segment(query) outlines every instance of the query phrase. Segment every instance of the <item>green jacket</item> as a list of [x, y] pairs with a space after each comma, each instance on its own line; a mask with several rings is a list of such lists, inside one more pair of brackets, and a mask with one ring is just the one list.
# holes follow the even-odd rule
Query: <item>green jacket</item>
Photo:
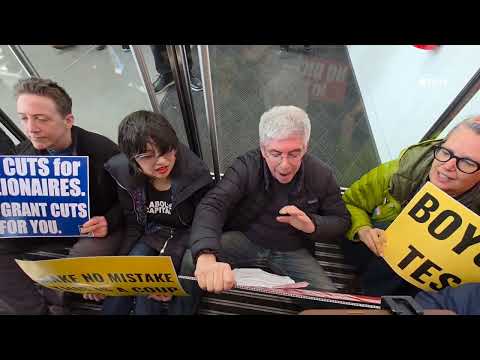
[[[364, 175], [349, 188], [343, 195], [343, 199], [351, 216], [352, 225], [346, 235], [352, 241], [359, 228], [366, 226], [372, 226], [372, 223], [381, 222], [391, 222], [398, 216], [402, 209], [411, 199], [427, 180], [433, 158], [433, 147], [444, 140], [430, 140], [409, 147], [401, 153], [399, 159], [393, 160], [380, 165]], [[479, 184], [456, 199], [475, 212], [480, 214], [480, 186]]]

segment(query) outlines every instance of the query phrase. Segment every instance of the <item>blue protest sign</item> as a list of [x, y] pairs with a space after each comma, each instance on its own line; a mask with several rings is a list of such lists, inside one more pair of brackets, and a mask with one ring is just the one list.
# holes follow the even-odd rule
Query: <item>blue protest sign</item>
[[90, 219], [88, 168], [88, 157], [84, 156], [0, 156], [0, 238], [35, 237], [63, 237], [80, 236], [80, 226]]

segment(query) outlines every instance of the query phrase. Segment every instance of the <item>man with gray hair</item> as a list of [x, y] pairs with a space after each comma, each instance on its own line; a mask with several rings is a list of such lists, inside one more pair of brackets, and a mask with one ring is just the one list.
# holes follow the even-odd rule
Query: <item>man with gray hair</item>
[[473, 116], [463, 121], [453, 128], [445, 139], [425, 141], [409, 147], [401, 153], [399, 158], [380, 165], [361, 177], [344, 193], [343, 198], [351, 215], [352, 225], [347, 233], [347, 239], [340, 241], [347, 261], [356, 267], [359, 277], [358, 285], [364, 294], [373, 296], [394, 295], [415, 295], [419, 289], [400, 278], [383, 260], [383, 251], [386, 240], [384, 230], [400, 213], [403, 208], [428, 180], [429, 181], [462, 204], [476, 213], [480, 215], [480, 116]]
[[312, 255], [315, 241], [338, 238], [351, 226], [349, 216], [341, 197], [339, 187], [330, 168], [320, 160], [307, 152], [311, 126], [308, 115], [301, 109], [293, 106], [277, 106], [262, 114], [259, 125], [260, 147], [237, 158], [221, 180], [203, 199], [197, 207], [192, 228], [192, 256], [196, 264], [195, 276], [201, 289], [218, 293], [232, 288], [236, 284], [231, 267], [260, 266], [264, 265], [277, 274], [290, 276], [295, 281], [307, 281], [313, 289], [336, 291], [335, 286]]

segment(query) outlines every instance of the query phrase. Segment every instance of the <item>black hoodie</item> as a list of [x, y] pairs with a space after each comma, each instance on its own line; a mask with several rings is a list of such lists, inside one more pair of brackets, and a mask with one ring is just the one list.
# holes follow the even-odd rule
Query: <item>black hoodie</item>
[[148, 179], [143, 175], [132, 175], [126, 154], [118, 154], [105, 164], [105, 168], [117, 182], [118, 195], [123, 212], [126, 218], [127, 228], [127, 234], [124, 247], [120, 250], [120, 255], [128, 254], [134, 245], [141, 239], [149, 245], [159, 251], [164, 246], [171, 229], [174, 233], [165, 250], [165, 255], [171, 255], [171, 252], [180, 247], [183, 255], [183, 250], [189, 247], [190, 229], [196, 207], [205, 193], [211, 188], [213, 180], [205, 163], [184, 145], [180, 143], [176, 153], [176, 161], [171, 174], [172, 212], [176, 213], [184, 227], [177, 229], [159, 226], [160, 231], [149, 234], [146, 230], [147, 215], [146, 217], [147, 201], [146, 190]]

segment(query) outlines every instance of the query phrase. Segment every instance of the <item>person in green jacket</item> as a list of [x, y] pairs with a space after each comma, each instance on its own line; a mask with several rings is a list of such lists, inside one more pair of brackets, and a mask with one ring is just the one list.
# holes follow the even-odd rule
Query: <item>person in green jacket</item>
[[383, 249], [386, 239], [384, 229], [398, 216], [402, 209], [425, 183], [429, 181], [467, 207], [476, 213], [480, 214], [480, 135], [480, 115], [464, 120], [452, 129], [445, 139], [427, 141], [411, 146], [403, 151], [399, 158], [380, 165], [361, 177], [343, 194], [343, 199], [351, 216], [352, 225], [341, 244], [347, 261], [355, 267], [359, 276], [359, 284], [363, 293], [371, 296], [394, 295], [413, 295], [420, 290], [402, 279], [393, 272], [383, 259]]

